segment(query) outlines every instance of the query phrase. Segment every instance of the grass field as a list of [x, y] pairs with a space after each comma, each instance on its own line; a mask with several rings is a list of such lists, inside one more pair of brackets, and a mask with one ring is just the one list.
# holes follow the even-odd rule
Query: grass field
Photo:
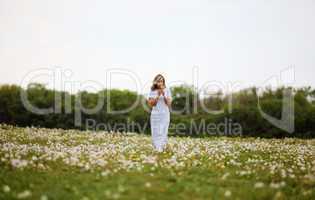
[[166, 152], [159, 153], [152, 150], [150, 137], [145, 135], [98, 132], [82, 132], [74, 130], [43, 129], [35, 128], [19, 128], [6, 125], [0, 125], [0, 199], [145, 199], [288, 199], [315, 199], [315, 140], [306, 140], [289, 138], [283, 139], [238, 138], [220, 137], [198, 138], [170, 137]]

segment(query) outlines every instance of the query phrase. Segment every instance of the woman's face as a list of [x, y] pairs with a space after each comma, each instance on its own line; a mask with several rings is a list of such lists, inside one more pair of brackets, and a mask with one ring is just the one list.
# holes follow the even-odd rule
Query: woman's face
[[157, 81], [157, 84], [158, 88], [162, 88], [164, 84], [163, 83], [163, 79], [161, 79]]

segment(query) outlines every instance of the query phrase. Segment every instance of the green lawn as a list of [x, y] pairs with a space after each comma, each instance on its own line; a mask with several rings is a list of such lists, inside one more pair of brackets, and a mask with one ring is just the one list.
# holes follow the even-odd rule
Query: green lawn
[[84, 132], [69, 130], [26, 128], [18, 128], [1, 124], [0, 129], [0, 199], [164, 199], [315, 199], [315, 154], [315, 140], [307, 140], [287, 138], [283, 139], [237, 138], [220, 137], [200, 138], [188, 138], [170, 137], [168, 148], [164, 153], [153, 152], [151, 145], [151, 138], [145, 135]]

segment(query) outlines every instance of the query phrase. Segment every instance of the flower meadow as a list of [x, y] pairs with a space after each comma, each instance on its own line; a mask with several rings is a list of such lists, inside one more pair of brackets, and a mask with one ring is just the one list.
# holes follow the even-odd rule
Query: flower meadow
[[315, 139], [302, 139], [294, 138], [274, 139], [215, 136], [204, 138], [181, 137], [169, 136], [167, 149], [161, 153], [153, 150], [150, 135], [131, 133], [101, 132], [37, 128], [32, 127], [22, 128], [1, 124], [0, 131], [0, 199], [136, 199], [300, 199], [315, 199]]

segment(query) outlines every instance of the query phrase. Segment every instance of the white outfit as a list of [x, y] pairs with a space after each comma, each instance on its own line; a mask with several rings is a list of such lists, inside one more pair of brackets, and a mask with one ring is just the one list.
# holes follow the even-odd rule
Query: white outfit
[[[152, 143], [154, 148], [159, 151], [163, 151], [167, 143], [167, 139], [168, 131], [170, 120], [170, 112], [169, 108], [166, 104], [162, 95], [161, 94], [157, 103], [156, 106], [153, 106], [151, 111], [150, 118], [151, 129]], [[152, 98], [154, 98], [158, 96], [158, 92], [159, 91], [155, 90], [154, 91], [150, 91], [148, 95], [147, 94], [147, 99]], [[171, 99], [171, 92], [169, 88], [165, 88], [163, 89], [165, 96], [166, 97], [170, 97]]]

